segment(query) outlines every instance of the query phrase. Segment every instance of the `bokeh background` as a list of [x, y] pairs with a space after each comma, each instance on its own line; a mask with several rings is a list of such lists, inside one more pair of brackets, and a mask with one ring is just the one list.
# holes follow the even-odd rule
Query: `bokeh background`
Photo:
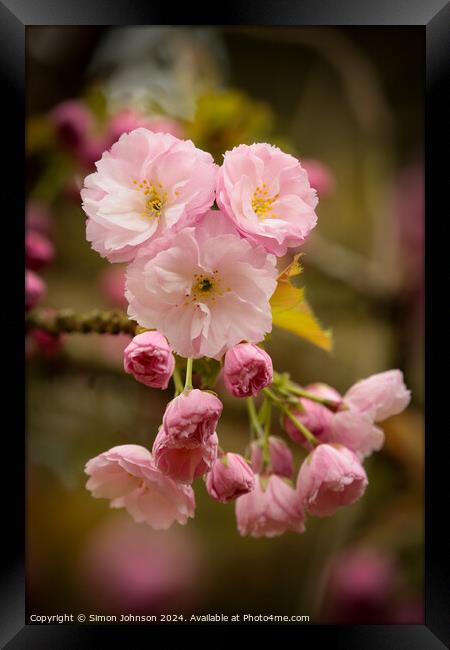
[[[312, 183], [319, 190], [318, 225], [304, 249], [302, 282], [319, 321], [334, 331], [334, 349], [330, 354], [287, 332], [275, 331], [267, 347], [277, 369], [287, 371], [302, 384], [323, 380], [343, 392], [358, 379], [396, 366], [402, 369], [414, 399], [406, 412], [385, 422], [386, 447], [366, 462], [370, 485], [362, 501], [328, 519], [310, 519], [304, 535], [288, 534], [274, 540], [241, 538], [236, 529], [233, 504], [221, 505], [209, 499], [200, 480], [197, 487], [197, 516], [188, 525], [157, 533], [108, 508], [107, 501], [93, 499], [85, 489], [84, 462], [116, 444], [131, 443], [151, 445], [171, 390], [162, 392], [146, 388], [122, 371], [122, 352], [129, 339], [124, 335], [66, 335], [60, 341], [34, 333], [27, 336], [27, 609], [34, 613], [83, 611], [106, 614], [128, 612], [307, 614], [314, 623], [421, 623], [423, 619], [423, 163], [424, 34], [422, 28], [175, 28], [33, 27], [27, 29], [27, 228], [39, 231], [54, 244], [54, 260], [40, 273], [48, 288], [39, 308], [80, 310], [123, 307], [122, 268], [102, 260], [86, 243], [78, 190], [115, 118], [127, 111], [152, 120], [171, 120], [172, 127], [220, 160], [223, 152], [241, 142], [268, 141], [279, 145], [309, 165]], [[223, 447], [243, 452], [248, 439], [245, 404], [220, 392], [226, 404], [218, 432]], [[55, 109], [66, 100], [77, 100], [90, 117], [89, 143], [93, 146], [82, 152], [57, 124]]]

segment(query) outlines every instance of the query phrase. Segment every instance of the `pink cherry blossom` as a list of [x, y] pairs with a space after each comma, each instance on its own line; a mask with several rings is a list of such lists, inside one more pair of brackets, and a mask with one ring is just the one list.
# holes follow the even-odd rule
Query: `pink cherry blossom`
[[54, 249], [53, 245], [45, 235], [33, 230], [28, 230], [25, 237], [25, 263], [27, 268], [34, 270], [38, 270], [48, 265], [54, 258]]
[[320, 517], [328, 516], [334, 514], [339, 507], [353, 504], [363, 495], [368, 483], [367, 474], [355, 454], [344, 446], [335, 444], [321, 444], [312, 451], [302, 464], [298, 475], [297, 486], [298, 496], [304, 508], [313, 515]]
[[304, 513], [296, 491], [283, 479], [275, 474], [268, 477], [260, 477], [257, 474], [254, 490], [238, 498], [235, 506], [238, 529], [242, 536], [249, 535], [253, 537], [276, 537], [287, 531], [301, 532], [305, 531], [304, 520]]
[[307, 173], [311, 185], [317, 192], [320, 197], [329, 195], [329, 194], [333, 193], [336, 184], [335, 179], [330, 169], [325, 164], [318, 160], [312, 159], [303, 159], [302, 164]]
[[28, 341], [28, 355], [31, 356], [38, 350], [45, 356], [49, 357], [53, 357], [60, 351], [62, 344], [62, 336], [52, 334], [40, 329], [33, 329], [27, 337]]
[[369, 456], [375, 451], [379, 451], [384, 444], [384, 433], [380, 428], [375, 426], [371, 417], [357, 410], [346, 410], [340, 411], [333, 415], [329, 431], [325, 441], [332, 443], [332, 442], [341, 444], [353, 451], [361, 460]]
[[397, 369], [376, 374], [369, 377], [358, 382], [349, 389], [344, 397], [345, 403], [349, 405], [351, 409], [356, 409], [370, 416], [376, 422], [382, 421], [393, 415], [401, 413], [408, 405], [411, 398], [411, 394], [404, 384], [403, 373]]
[[145, 385], [150, 387], [166, 389], [172, 376], [175, 366], [175, 361], [171, 349], [163, 335], [156, 331], [144, 332], [134, 337], [124, 351], [124, 368], [127, 373], [133, 374], [136, 380]]
[[191, 483], [195, 479], [208, 473], [217, 457], [218, 447], [218, 438], [216, 432], [201, 441], [192, 436], [181, 436], [177, 437], [169, 435], [162, 426], [155, 439], [152, 452], [159, 470], [164, 474], [181, 483]]
[[123, 133], [128, 133], [138, 128], [143, 127], [154, 132], [167, 133], [181, 139], [184, 135], [183, 130], [179, 122], [167, 117], [149, 117], [135, 110], [129, 108], [120, 111], [111, 118], [108, 125], [107, 134], [107, 147], [111, 146]]
[[228, 350], [225, 356], [224, 363], [223, 374], [225, 386], [230, 393], [237, 397], [244, 397], [255, 396], [265, 387], [272, 383], [273, 377], [273, 367], [271, 358], [264, 350], [257, 346], [249, 343], [241, 343]]
[[263, 143], [248, 145], [240, 145], [225, 153], [223, 163], [218, 175], [216, 197], [219, 206], [235, 224], [243, 236], [248, 237], [263, 245], [266, 250], [279, 256], [284, 255], [289, 247], [295, 247], [302, 244], [317, 222], [315, 211], [317, 200], [316, 191], [311, 188], [307, 173], [298, 160], [292, 156], [283, 152], [277, 147]]
[[[281, 438], [273, 436], [269, 436], [268, 440], [269, 444], [269, 459], [268, 472], [291, 479], [293, 472], [293, 457], [289, 448]], [[263, 474], [263, 451], [261, 443], [256, 441], [251, 444], [251, 463], [253, 471], [258, 474]]]
[[195, 389], [183, 393], [174, 399], [167, 405], [162, 426], [154, 442], [153, 449], [154, 458], [158, 468], [164, 473], [178, 481], [189, 483], [208, 471], [217, 457], [218, 441], [215, 431], [223, 407], [221, 401], [214, 395], [206, 391]]
[[210, 470], [206, 476], [206, 487], [209, 495], [216, 500], [220, 502], [225, 503], [251, 491], [255, 485], [255, 479], [254, 474], [250, 466], [241, 455], [229, 452], [223, 455], [215, 461]]
[[272, 327], [272, 318], [269, 300], [275, 289], [277, 273], [274, 256], [266, 254], [261, 246], [254, 247], [246, 240], [242, 239], [220, 211], [210, 210], [195, 227], [187, 227], [148, 246], [127, 269], [126, 296], [129, 302], [128, 315], [142, 326], [151, 329], [156, 328], [165, 335], [175, 352], [184, 357], [198, 358], [204, 356], [220, 359], [227, 349], [242, 341], [258, 343]]
[[37, 305], [46, 293], [46, 284], [43, 279], [33, 271], [26, 269], [25, 272], [25, 305], [26, 309], [32, 309]]
[[74, 153], [78, 154], [81, 148], [88, 139], [89, 133], [93, 130], [94, 124], [93, 116], [88, 107], [78, 100], [68, 100], [59, 104], [51, 113], [51, 120], [53, 124], [58, 138], [62, 146]]
[[214, 202], [214, 187], [217, 169], [211, 155], [196, 148], [192, 142], [180, 140], [167, 133], [155, 133], [144, 128], [139, 128], [129, 133], [124, 133], [96, 164], [97, 171], [87, 176], [82, 190], [83, 208], [87, 215], [86, 235], [95, 250], [112, 262], [129, 261], [135, 257], [138, 249], [171, 229], [195, 222]]
[[163, 418], [163, 427], [167, 435], [180, 441], [189, 439], [200, 443], [204, 441], [215, 432], [223, 407], [222, 402], [213, 394], [207, 391], [202, 391], [198, 389], [194, 389], [183, 393], [172, 400], [167, 406]]
[[90, 477], [86, 485], [93, 497], [111, 499], [111, 508], [125, 508], [136, 522], [144, 522], [156, 529], [167, 529], [176, 521], [181, 524], [185, 524], [189, 517], [194, 517], [195, 505], [195, 497], [191, 487], [177, 483], [163, 474], [156, 468], [151, 453], [142, 446], [132, 444], [117, 446], [88, 461], [84, 470]]

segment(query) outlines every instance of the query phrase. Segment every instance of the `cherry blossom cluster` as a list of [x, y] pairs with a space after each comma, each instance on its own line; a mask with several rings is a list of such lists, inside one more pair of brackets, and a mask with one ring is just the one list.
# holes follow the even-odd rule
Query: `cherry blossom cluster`
[[[26, 211], [25, 246], [25, 310], [28, 311], [35, 308], [45, 296], [47, 291], [47, 285], [40, 272], [46, 269], [53, 261], [56, 256], [51, 234], [51, 216], [46, 206], [38, 202], [29, 202]], [[61, 336], [50, 334], [41, 329], [34, 329], [26, 335], [26, 353], [27, 359], [37, 351], [49, 356], [53, 355], [59, 348], [61, 343]]]
[[[86, 465], [87, 487], [94, 497], [109, 499], [112, 508], [125, 508], [137, 522], [145, 522], [156, 529], [166, 529], [175, 521], [184, 525], [195, 512], [194, 480], [203, 478], [208, 494], [219, 503], [235, 501], [238, 530], [243, 535], [271, 537], [289, 531], [304, 532], [306, 515], [331, 516], [339, 507], [352, 504], [364, 494], [368, 481], [362, 461], [383, 444], [383, 433], [377, 423], [403, 410], [411, 399], [399, 370], [388, 371], [358, 382], [343, 396], [327, 385], [316, 384], [303, 388], [286, 374], [275, 373], [270, 356], [260, 345], [272, 328], [271, 298], [278, 282], [277, 258], [302, 244], [316, 224], [317, 196], [300, 161], [270, 144], [240, 145], [225, 153], [220, 168], [208, 153], [173, 135], [139, 128], [121, 136], [96, 164], [96, 171], [86, 177], [81, 196], [87, 217], [86, 234], [94, 250], [111, 262], [127, 262], [125, 289], [129, 317], [137, 322], [141, 329], [124, 351], [124, 369], [147, 387], [166, 389], [173, 378], [177, 394], [166, 408], [151, 451], [139, 445], [121, 445], [92, 458]], [[193, 362], [206, 357], [220, 363], [224, 387], [232, 395], [247, 401], [252, 438], [244, 455], [226, 451], [220, 445], [217, 430], [223, 407], [217, 393], [193, 387]], [[291, 450], [283, 439], [270, 434], [273, 408], [282, 412], [284, 430], [294, 443], [308, 452], [294, 482], [294, 464]]]

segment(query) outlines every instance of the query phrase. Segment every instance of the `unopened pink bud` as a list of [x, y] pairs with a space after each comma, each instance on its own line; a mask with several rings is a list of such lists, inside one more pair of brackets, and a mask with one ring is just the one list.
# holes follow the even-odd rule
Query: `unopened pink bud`
[[162, 472], [177, 481], [188, 483], [208, 472], [217, 458], [218, 440], [215, 430], [223, 407], [219, 399], [210, 392], [193, 389], [178, 396], [168, 404], [163, 419], [163, 423], [153, 445], [153, 453], [157, 467]]
[[222, 404], [218, 397], [210, 392], [193, 389], [180, 395], [172, 400], [167, 406], [163, 419], [163, 427], [167, 435], [176, 439], [202, 442], [214, 433], [223, 408]]
[[252, 491], [238, 498], [235, 505], [238, 530], [242, 536], [249, 535], [253, 537], [276, 537], [287, 531], [303, 532], [305, 528], [304, 523], [304, 512], [296, 492], [285, 480], [278, 476], [272, 475], [268, 477], [255, 476], [255, 486]]
[[404, 384], [403, 373], [397, 369], [376, 374], [369, 377], [358, 382], [348, 390], [344, 397], [344, 402], [349, 405], [351, 409], [356, 409], [370, 416], [375, 422], [382, 421], [393, 415], [400, 414], [408, 405], [411, 398], [411, 394]]
[[297, 493], [304, 508], [313, 515], [320, 517], [328, 516], [334, 514], [339, 507], [355, 503], [364, 493], [368, 483], [367, 476], [363, 467], [354, 453], [342, 445], [332, 444], [321, 444], [312, 451], [303, 463], [298, 474], [297, 487]]
[[[42, 235], [47, 237], [50, 235], [52, 228], [52, 219], [46, 204], [38, 201], [33, 200], [28, 202], [26, 208], [26, 229], [38, 232]], [[79, 199], [79, 192], [78, 197]]]
[[336, 184], [335, 179], [330, 169], [325, 164], [318, 160], [312, 159], [302, 159], [302, 165], [307, 172], [310, 184], [317, 192], [320, 198], [326, 196], [334, 192]]
[[241, 455], [233, 453], [227, 453], [216, 460], [206, 477], [206, 487], [209, 495], [216, 500], [224, 503], [249, 492], [254, 488], [255, 482], [254, 474], [249, 465]]
[[51, 263], [54, 258], [54, 247], [48, 238], [38, 232], [30, 229], [26, 234], [25, 243], [25, 261], [26, 267], [33, 270], [37, 270]]
[[255, 396], [265, 387], [272, 383], [273, 375], [273, 370], [272, 361], [269, 355], [262, 349], [254, 344], [246, 343], [240, 343], [227, 351], [224, 362], [224, 382], [227, 389], [231, 394], [237, 397], [244, 397]]
[[35, 329], [30, 334], [40, 351], [42, 353], [47, 357], [51, 357], [58, 353], [61, 348], [62, 342], [62, 336], [58, 334], [57, 335], [51, 334], [43, 330]]
[[51, 116], [58, 137], [62, 145], [67, 149], [77, 152], [86, 139], [93, 126], [93, 120], [92, 115], [86, 106], [78, 100], [69, 100], [60, 104], [52, 111]]
[[[269, 436], [269, 465], [267, 469], [269, 473], [291, 478], [293, 473], [293, 458], [290, 449], [282, 439], [274, 436]], [[263, 474], [263, 451], [260, 441], [251, 443], [251, 462], [253, 471], [258, 474]]]
[[33, 271], [26, 269], [25, 272], [25, 305], [26, 309], [31, 309], [35, 307], [45, 294], [46, 290], [46, 283]]
[[166, 389], [171, 378], [175, 367], [175, 362], [171, 348], [163, 335], [156, 331], [148, 331], [135, 336], [124, 351], [124, 368], [126, 372], [133, 375], [137, 381], [147, 386], [157, 388]]
[[195, 479], [201, 477], [209, 471], [217, 457], [218, 445], [218, 436], [214, 433], [201, 442], [191, 438], [184, 439], [170, 436], [162, 426], [154, 442], [152, 452], [159, 471], [176, 481], [182, 483], [191, 483]]

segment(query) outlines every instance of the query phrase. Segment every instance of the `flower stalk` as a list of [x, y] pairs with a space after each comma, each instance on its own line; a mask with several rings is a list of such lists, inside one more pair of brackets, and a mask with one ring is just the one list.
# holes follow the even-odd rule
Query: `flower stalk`
[[193, 358], [187, 358], [186, 374], [184, 390], [188, 391], [193, 389], [192, 378], [193, 362]]
[[290, 410], [282, 398], [278, 397], [270, 388], [266, 388], [262, 390], [266, 396], [276, 405], [278, 409], [282, 411], [293, 423], [296, 427], [303, 435], [309, 442], [315, 446], [320, 444], [318, 439], [314, 435]]
[[260, 438], [264, 438], [264, 431], [259, 420], [256, 410], [253, 398], [249, 396], [246, 400], [251, 432], [255, 431]]

